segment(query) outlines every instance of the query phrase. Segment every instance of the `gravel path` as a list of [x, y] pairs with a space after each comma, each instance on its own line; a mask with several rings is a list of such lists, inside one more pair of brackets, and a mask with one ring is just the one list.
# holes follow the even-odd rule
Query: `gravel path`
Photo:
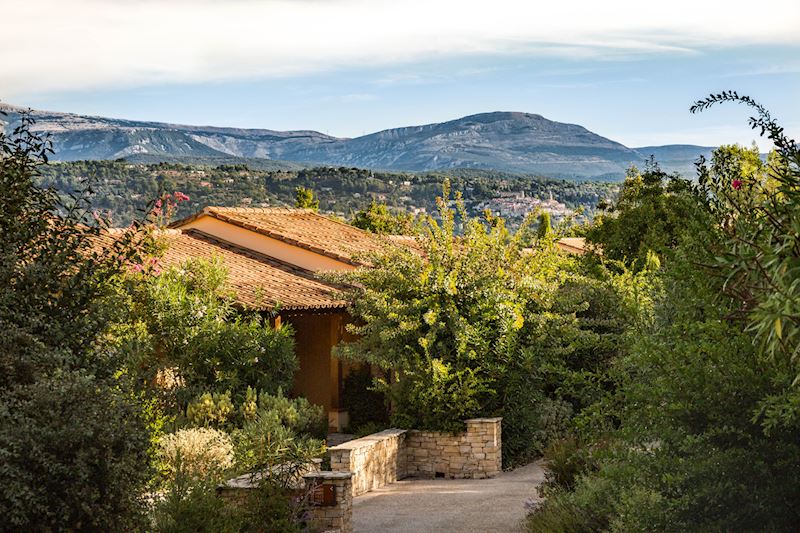
[[415, 533], [438, 532], [517, 532], [526, 513], [523, 502], [529, 498], [538, 499], [536, 488], [544, 479], [544, 472], [541, 463], [537, 462], [508, 472], [504, 472], [492, 479], [472, 480], [428, 480], [406, 479], [355, 498], [353, 504], [353, 517], [354, 533], [378, 533], [411, 532]]

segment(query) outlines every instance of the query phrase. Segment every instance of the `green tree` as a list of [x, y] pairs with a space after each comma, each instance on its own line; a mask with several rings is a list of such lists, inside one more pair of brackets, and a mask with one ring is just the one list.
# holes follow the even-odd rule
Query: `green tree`
[[710, 164], [700, 163], [700, 194], [691, 196], [693, 217], [687, 218], [674, 250], [662, 266], [664, 291], [658, 299], [655, 326], [631, 336], [632, 347], [615, 369], [619, 384], [615, 395], [600, 408], [617, 419], [617, 430], [596, 444], [594, 456], [574, 478], [574, 487], [555, 487], [544, 506], [530, 518], [530, 531], [575, 530], [648, 531], [794, 531], [800, 521], [800, 513], [789, 502], [800, 497], [800, 453], [796, 362], [792, 356], [798, 342], [782, 328], [797, 311], [797, 215], [800, 202], [800, 152], [765, 109], [751, 99], [724, 92], [697, 103], [692, 110], [699, 111], [719, 102], [736, 101], [753, 107], [757, 113], [750, 123], [768, 134], [777, 149], [765, 170], [756, 150], [725, 146], [716, 151]]
[[543, 211], [539, 216], [537, 231], [537, 236], [541, 239], [547, 237], [552, 231], [551, 219], [549, 211]]
[[73, 530], [131, 531], [139, 526], [143, 508], [145, 484], [151, 475], [147, 460], [149, 433], [136, 395], [125, 378], [115, 375], [124, 363], [121, 353], [110, 344], [106, 334], [115, 309], [108, 301], [123, 266], [137, 257], [141, 235], [134, 227], [108, 250], [97, 246], [101, 225], [86, 225], [93, 217], [88, 192], [65, 204], [53, 190], [38, 188], [34, 183], [40, 168], [47, 162], [49, 144], [31, 132], [32, 119], [23, 114], [21, 125], [8, 137], [0, 130], [0, 287], [0, 433], [0, 515], [3, 529], [38, 531]]
[[313, 190], [305, 187], [297, 187], [295, 190], [295, 207], [317, 211], [319, 208], [319, 200], [315, 198]]
[[615, 322], [624, 306], [615, 290], [601, 290], [580, 266], [580, 259], [560, 253], [551, 242], [542, 242], [531, 254], [522, 248], [520, 237], [526, 232], [510, 233], [500, 218], [471, 219], [466, 215], [460, 196], [456, 195], [456, 212], [449, 208], [449, 188], [438, 201], [440, 222], [430, 218], [424, 224], [419, 254], [403, 248], [391, 249], [370, 259], [374, 268], [355, 271], [336, 277], [355, 286], [351, 311], [357, 321], [348, 328], [359, 339], [336, 348], [340, 356], [371, 363], [394, 372], [395, 381], [378, 383], [393, 402], [392, 422], [402, 427], [443, 430], [459, 429], [463, 419], [475, 416], [504, 416], [504, 461], [509, 465], [531, 458], [553, 436], [564, 431], [574, 410], [579, 410], [602, 394], [602, 378], [591, 377], [603, 373], [616, 348], [613, 338], [620, 328]]
[[419, 233], [419, 226], [416, 222], [413, 215], [401, 212], [393, 213], [389, 209], [385, 204], [379, 204], [373, 200], [365, 209], [358, 211], [353, 215], [351, 223], [354, 226], [369, 232], [380, 234], [401, 235], [415, 235]]
[[617, 201], [607, 206], [603, 213], [597, 216], [585, 235], [589, 242], [602, 245], [602, 253], [607, 258], [624, 262], [638, 269], [643, 268], [651, 251], [661, 256], [668, 254], [678, 243], [680, 236], [694, 214], [693, 210], [698, 192], [692, 184], [676, 175], [667, 175], [654, 161], [650, 160], [642, 173], [635, 166], [629, 169]]

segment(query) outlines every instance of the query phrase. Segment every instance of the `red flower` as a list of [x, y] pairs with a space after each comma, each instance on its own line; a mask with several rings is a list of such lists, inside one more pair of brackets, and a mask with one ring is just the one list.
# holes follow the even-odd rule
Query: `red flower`
[[742, 180], [736, 179], [734, 179], [731, 184], [734, 190], [740, 190], [742, 186], [743, 183]]

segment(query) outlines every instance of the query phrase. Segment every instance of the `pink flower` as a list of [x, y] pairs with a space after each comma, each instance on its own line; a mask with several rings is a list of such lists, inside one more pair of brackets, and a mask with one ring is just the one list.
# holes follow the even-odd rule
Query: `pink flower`
[[742, 186], [743, 183], [742, 180], [737, 179], [733, 179], [731, 184], [734, 190], [740, 190]]
[[161, 208], [162, 204], [162, 200], [160, 198], [156, 200], [155, 205], [154, 203], [155, 208]]
[[189, 200], [189, 196], [179, 191], [175, 191], [174, 194], [175, 200], [178, 202], [187, 201]]
[[143, 265], [139, 263], [135, 263], [137, 264], [132, 264], [130, 268], [132, 272], [142, 272], [143, 268]]

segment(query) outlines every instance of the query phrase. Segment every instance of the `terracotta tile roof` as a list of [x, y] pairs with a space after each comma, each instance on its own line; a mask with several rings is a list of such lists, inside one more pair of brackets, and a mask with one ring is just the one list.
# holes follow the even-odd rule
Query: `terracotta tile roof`
[[364, 264], [353, 257], [361, 253], [381, 251], [386, 244], [385, 239], [349, 225], [332, 219], [307, 209], [271, 208], [233, 208], [212, 206], [184, 219], [172, 223], [169, 227], [178, 228], [204, 215], [210, 216], [270, 237], [332, 258], [353, 265]]
[[568, 253], [579, 255], [584, 255], [590, 249], [585, 242], [585, 238], [579, 237], [567, 237], [559, 239], [557, 243], [560, 249]]
[[321, 281], [308, 271], [264, 255], [217, 239], [198, 230], [170, 230], [156, 231], [156, 236], [166, 242], [166, 248], [161, 259], [161, 265], [166, 267], [179, 265], [193, 258], [210, 259], [220, 257], [228, 271], [227, 284], [234, 294], [235, 300], [244, 307], [261, 310], [271, 310], [278, 306], [284, 310], [344, 309], [349, 303], [341, 298], [341, 288]]

